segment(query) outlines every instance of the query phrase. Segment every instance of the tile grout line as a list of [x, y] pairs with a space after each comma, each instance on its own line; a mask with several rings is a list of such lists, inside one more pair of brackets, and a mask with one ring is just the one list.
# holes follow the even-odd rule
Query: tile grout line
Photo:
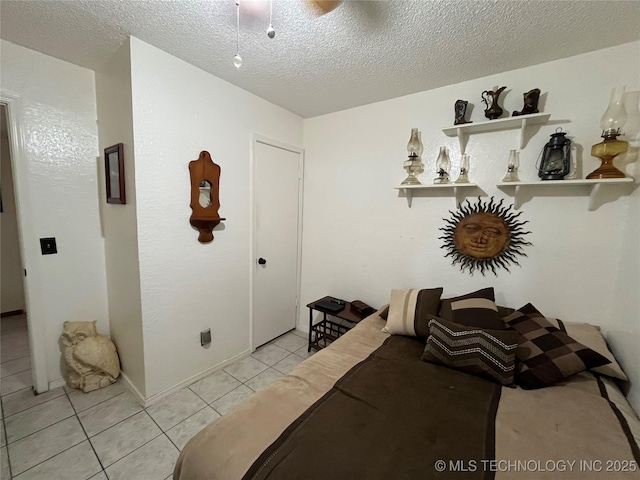
[[[6, 418], [9, 418], [13, 416], [26, 411], [32, 408], [34, 408], [44, 404], [50, 401], [58, 398], [64, 395], [65, 394], [64, 390], [62, 394], [55, 397], [53, 397], [41, 403], [33, 405], [33, 406], [15, 412], [11, 414], [6, 416]], [[5, 396], [1, 398], [3, 399], [8, 396], [13, 395], [13, 393]], [[27, 389], [23, 389], [14, 393], [18, 393], [23, 391]], [[38, 397], [37, 396], [34, 392], [34, 397]], [[31, 389], [34, 387], [30, 387]]]
[[[27, 369], [12, 373], [3, 377], [0, 377], [0, 379], [4, 379], [22, 373], [33, 369], [31, 367], [27, 368]], [[10, 395], [8, 394], [4, 394], [6, 395], [1, 395], [3, 396]], [[1, 369], [1, 365], [0, 363], [0, 367]]]
[[[5, 435], [5, 444], [7, 459], [7, 464], [9, 471], [9, 476], [11, 480], [13, 477], [11, 462], [9, 454], [9, 440], [7, 435], [6, 422], [6, 418], [7, 418], [4, 414], [4, 408], [2, 400], [6, 395], [11, 395], [9, 394], [4, 395], [0, 395], [0, 409], [2, 413], [2, 422]], [[5, 362], [0, 362], [0, 367], [2, 363], [3, 363], [12, 361], [27, 357], [30, 357], [30, 351], [27, 356], [19, 357], [13, 359], [5, 360]], [[2, 336], [0, 332], [0, 345], [2, 340]], [[16, 393], [25, 389], [22, 389], [11, 393]], [[29, 342], [28, 346], [29, 350], [30, 348]], [[22, 325], [20, 329], [22, 331]], [[27, 331], [28, 334], [28, 328]]]
[[3, 360], [5, 361], [0, 362], [0, 366], [3, 363], [7, 363], [12, 361], [17, 360], [28, 357], [30, 357], [30, 352], [29, 354], [22, 356], [14, 358], [8, 359]]
[[[205, 402], [205, 406], [200, 409], [187, 417], [183, 419], [177, 423], [166, 430], [164, 430], [158, 425], [159, 429], [160, 428], [163, 433], [167, 434], [168, 431], [174, 428], [185, 421], [199, 413], [206, 409], [208, 407], [210, 408], [219, 415], [221, 415], [215, 409]], [[176, 444], [176, 448], [181, 451], [182, 450], [178, 448]], [[170, 436], [169, 439], [171, 440]], [[151, 416], [150, 413], [149, 416]]]
[[[217, 398], [210, 403], [208, 402], [194, 391], [192, 391], [189, 385], [187, 388], [195, 395], [200, 399], [208, 406], [214, 410], [218, 415], [223, 416], [210, 404], [218, 400], [226, 395], [226, 394], [222, 395], [222, 396]], [[196, 414], [194, 412], [194, 414], [186, 418], [189, 418], [194, 415]], [[202, 411], [202, 410], [207, 407], [203, 407], [203, 409], [202, 409], [197, 412]], [[182, 421], [177, 424], [177, 425], [182, 422]], [[235, 388], [232, 390], [231, 391], [235, 390]], [[226, 392], [229, 393], [231, 392]]]
[[[18, 439], [10, 443], [14, 443], [19, 440], [23, 439], [40, 432], [47, 428], [48, 428], [69, 419], [70, 418], [75, 417], [80, 425], [85, 436], [85, 440], [73, 445], [58, 453], [34, 465], [20, 474], [24, 473], [29, 470], [41, 464], [54, 458], [72, 448], [78, 445], [86, 440], [91, 447], [98, 461], [102, 471], [104, 471], [106, 476], [106, 470], [101, 461], [91, 441], [91, 437], [87, 434], [86, 430], [79, 417], [78, 413], [81, 413], [100, 404], [117, 397], [127, 392], [123, 392], [108, 399], [98, 403], [79, 412], [77, 411], [70, 398], [67, 391], [64, 391], [63, 395], [58, 396], [60, 397], [55, 397], [43, 403], [62, 397], [60, 396], [66, 396], [75, 414], [73, 414], [50, 425], [49, 425]], [[132, 417], [133, 415], [128, 417], [105, 429], [97, 433], [95, 436], [106, 431], [107, 430]], [[29, 408], [33, 408], [40, 405], [38, 405]], [[22, 411], [23, 412], [30, 409], [26, 409]], [[7, 448], [9, 444], [7, 440]], [[95, 474], [100, 473], [99, 471]], [[154, 439], [158, 437], [156, 436]], [[5, 430], [6, 433], [6, 427]], [[139, 413], [141, 412], [136, 412]], [[4, 422], [4, 417], [3, 420]], [[8, 454], [8, 449], [7, 452]], [[10, 464], [10, 459], [9, 462]], [[13, 474], [12, 477], [13, 479]]]
[[[243, 385], [253, 392], [256, 392], [246, 384], [269, 369], [272, 369], [280, 373], [285, 374], [272, 365], [270, 365], [257, 358], [253, 357], [256, 360], [267, 367], [267, 369], [255, 375], [243, 382], [242, 381], [223, 369], [221, 370], [232, 378], [240, 383], [240, 384], [230, 391], [209, 403], [203, 398], [190, 388], [190, 384], [186, 388], [198, 398], [204, 402], [205, 406], [200, 409], [166, 430], [163, 430], [160, 426], [144, 407], [142, 409], [151, 419], [159, 429], [161, 433], [157, 435], [147, 442], [146, 442], [112, 463], [109, 467], [119, 462], [141, 448], [162, 435], [164, 435], [179, 452], [181, 451], [173, 441], [167, 434], [167, 431], [206, 409], [207, 406], [213, 410], [217, 414], [221, 417], [224, 416], [212, 406], [212, 403], [222, 398]], [[109, 478], [105, 468], [96, 451], [82, 423], [79, 418], [79, 413], [81, 413], [119, 396], [127, 392], [122, 392], [107, 399], [106, 399], [80, 411], [76, 407], [71, 400], [71, 398], [68, 391], [64, 390], [60, 396], [65, 395], [71, 406], [74, 414], [53, 424], [38, 430], [22, 438], [26, 438], [31, 435], [35, 434], [51, 426], [55, 425], [72, 417], [74, 415], [80, 424], [86, 439], [89, 443], [99, 463], [101, 470], [107, 478]], [[85, 441], [84, 439], [82, 441], [35, 465], [24, 471], [25, 472], [36, 466], [57, 456]], [[295, 355], [303, 360], [305, 358], [296, 354], [297, 349], [293, 351], [283, 347], [276, 345], [288, 353], [281, 361], [293, 355]], [[136, 413], [125, 418], [105, 429], [97, 433], [95, 436], [104, 432], [129, 419], [133, 416], [140, 412], [136, 412]], [[4, 409], [2, 404], [3, 417], [2, 420], [6, 430], [6, 417], [4, 415]], [[13, 414], [15, 415], [40, 405], [34, 405], [34, 406]], [[7, 457], [9, 443], [7, 438]], [[54, 397], [46, 402], [56, 399], [59, 397]], [[19, 393], [17, 392], [27, 389], [23, 389], [12, 393]], [[10, 459], [9, 461], [9, 467], [11, 472]], [[100, 472], [96, 472], [98, 475]]]
[[[101, 460], [96, 451], [90, 439], [82, 422], [79, 417], [78, 412], [72, 402], [67, 391], [65, 389], [65, 395], [71, 406], [75, 414], [77, 420], [80, 425], [85, 437], [89, 444], [95, 456], [98, 461], [102, 471], [104, 471], [104, 467]], [[111, 397], [113, 398], [117, 397], [117, 394], [115, 397]]]
[[[119, 396], [127, 392], [122, 392], [98, 403], [82, 410], [77, 411], [67, 392], [63, 390], [64, 393], [56, 397], [54, 397], [39, 404], [34, 405], [30, 407], [12, 414], [5, 418], [9, 418], [32, 409], [43, 405], [51, 401], [59, 398], [63, 396], [66, 396], [73, 410], [75, 415], [79, 417], [79, 413], [82, 413], [94, 407]], [[31, 433], [35, 433], [42, 430], [48, 427], [44, 427], [34, 432]], [[60, 421], [64, 420], [70, 417], [66, 417], [65, 419], [60, 420]], [[54, 424], [59, 423], [59, 421], [54, 423]], [[13, 393], [18, 393], [17, 391]]]
[[[242, 384], [246, 384], [242, 380], [234, 376], [223, 368], [222, 371], [229, 375], [233, 378], [238, 381]], [[268, 367], [266, 368], [271, 368], [269, 365], [264, 362], [260, 360], [259, 360], [251, 355], [248, 356], [250, 357], [266, 366]], [[264, 372], [266, 370], [264, 370], [246, 380], [248, 381], [254, 378]]]
[[118, 463], [138, 450], [153, 441], [162, 436], [166, 436], [166, 434], [161, 430], [161, 434], [158, 434], [148, 441], [137, 447], [133, 450], [115, 461], [108, 466], [109, 467], [104, 468], [105, 474], [107, 474], [106, 470], [114, 465]]
[[[171, 438], [167, 435], [165, 430], [163, 430], [160, 426], [155, 420], [152, 415], [151, 416], [146, 410], [145, 408], [145, 413], [150, 417], [153, 422], [154, 422], [161, 432], [161, 435], [164, 435], [170, 442], [178, 451], [179, 452], [181, 452], [181, 449], [177, 447]], [[153, 440], [156, 438], [158, 438], [158, 436], [155, 436]], [[130, 454], [132, 453], [134, 452], [130, 452]], [[172, 426], [171, 428], [173, 428]], [[149, 443], [148, 441], [147, 443]], [[146, 446], [146, 443], [145, 444]]]
[[[1, 398], [3, 398], [12, 394], [21, 392], [28, 389], [32, 389], [34, 385], [30, 385], [30, 386], [17, 390], [1, 395]], [[8, 378], [4, 376], [2, 380], [4, 380], [4, 378]]]
[[[46, 459], [41, 461], [25, 470], [18, 475], [21, 475], [31, 470], [45, 462], [46, 462], [60, 455], [82, 443], [89, 440], [89, 439], [83, 426], [76, 414], [74, 414], [49, 426], [52, 426], [62, 422], [70, 418], [75, 417], [83, 430], [85, 436], [85, 440], [81, 440], [81, 441], [69, 447]], [[18, 440], [26, 438], [31, 435], [40, 432], [49, 427], [45, 427], [37, 431]], [[10, 476], [13, 478], [13, 475]], [[55, 397], [58, 398], [60, 397]], [[11, 442], [14, 443], [16, 442]], [[98, 460], [99, 462], [99, 457]]]
[[2, 412], [2, 422], [5, 435], [5, 444], [4, 448], [6, 448], [7, 462], [8, 467], [10, 480], [13, 478], [12, 470], [11, 465], [11, 461], [9, 455], [9, 443], [7, 435], [6, 424], [6, 417], [4, 414], [4, 408], [1, 401], [0, 402], [0, 409]]
[[[70, 418], [77, 415], [73, 414], [72, 414], [51, 424], [41, 428], [26, 435], [10, 442], [8, 442], [8, 437], [7, 440], [7, 445], [16, 443], [16, 442], [26, 438], [37, 433], [41, 432], [47, 428], [48, 428], [69, 419]], [[5, 436], [6, 434], [6, 427], [5, 429]]]
[[[181, 450], [177, 448], [173, 442], [148, 412], [143, 408], [142, 410], [156, 425], [159, 429], [161, 433], [153, 437], [153, 438], [139, 446], [127, 454], [117, 460], [111, 464], [106, 468], [109, 468], [118, 463], [138, 450], [163, 435], [173, 444], [176, 449], [180, 452]], [[108, 479], [108, 475], [105, 468], [103, 468], [103, 470]], [[106, 429], [102, 431], [109, 430]], [[98, 458], [99, 462], [101, 460]], [[100, 462], [101, 466], [103, 464]], [[132, 418], [131, 417], [126, 418]]]
[[[101, 401], [91, 406], [78, 411], [77, 413], [79, 416], [79, 414], [84, 412], [113, 399], [126, 393], [129, 393], [126, 391], [122, 391], [116, 395]], [[69, 392], [65, 391], [65, 396], [66, 394], [75, 412], [76, 409], [72, 402], [70, 396], [69, 398], [68, 393]]]

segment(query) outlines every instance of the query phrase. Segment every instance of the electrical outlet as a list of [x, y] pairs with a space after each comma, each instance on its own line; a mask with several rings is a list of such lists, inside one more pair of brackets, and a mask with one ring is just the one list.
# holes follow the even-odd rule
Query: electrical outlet
[[201, 331], [200, 335], [201, 345], [202, 347], [211, 343], [211, 333], [210, 329], [206, 329], [206, 330]]

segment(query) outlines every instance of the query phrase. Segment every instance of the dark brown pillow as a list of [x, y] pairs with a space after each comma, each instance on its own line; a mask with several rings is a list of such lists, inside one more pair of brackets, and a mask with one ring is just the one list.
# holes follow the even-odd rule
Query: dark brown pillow
[[514, 308], [499, 306], [501, 305], [497, 305], [498, 313], [499, 317], [503, 318], [509, 315], [515, 311], [515, 309]]
[[516, 376], [517, 383], [526, 389], [542, 388], [564, 380], [582, 371], [611, 363], [608, 359], [591, 349], [579, 343], [568, 335], [552, 325], [532, 304], [528, 304], [503, 319], [519, 334], [517, 356], [518, 362]]
[[429, 329], [428, 325], [429, 317], [437, 313], [439, 303], [443, 288], [435, 288], [431, 289], [392, 290], [386, 326], [381, 330], [386, 333], [410, 336], [416, 336], [426, 338], [429, 334]]
[[469, 294], [442, 300], [438, 317], [463, 325], [489, 329], [499, 330], [507, 328], [505, 324], [498, 313], [498, 308], [495, 303], [494, 289], [490, 287]]
[[519, 334], [515, 331], [509, 330], [492, 330], [469, 327], [434, 317], [429, 322], [430, 335], [427, 340], [427, 344], [421, 359], [430, 362], [440, 364], [468, 373], [485, 377], [502, 385], [511, 385], [514, 381], [515, 368]]

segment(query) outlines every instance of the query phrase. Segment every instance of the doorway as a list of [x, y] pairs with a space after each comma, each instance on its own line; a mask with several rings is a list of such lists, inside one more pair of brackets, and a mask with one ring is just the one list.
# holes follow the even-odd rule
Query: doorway
[[252, 193], [253, 223], [252, 227], [253, 249], [251, 277], [252, 286], [251, 321], [251, 344], [254, 349], [295, 328], [298, 316], [298, 302], [300, 283], [302, 179], [303, 154], [302, 149], [285, 145], [267, 138], [255, 136], [253, 140], [253, 184]]
[[6, 105], [0, 103], [0, 343], [0, 378], [0, 394], [4, 396], [32, 387], [32, 370], [24, 285], [24, 270], [20, 245], [16, 204], [15, 200], [13, 174], [7, 111]]
[[[38, 271], [33, 251], [29, 250], [28, 239], [37, 238], [31, 222], [32, 213], [29, 207], [29, 196], [28, 173], [21, 126], [23, 106], [20, 97], [6, 92], [0, 92], [0, 117], [6, 126], [6, 134], [1, 143], [5, 145], [2, 156], [8, 159], [11, 171], [6, 180], [11, 180], [17, 228], [19, 258], [20, 262], [21, 280], [15, 282], [22, 288], [25, 312], [23, 325], [26, 325], [30, 363], [31, 383], [36, 394], [44, 393], [49, 390], [45, 342], [44, 313], [36, 295], [39, 290]], [[19, 337], [25, 342], [24, 333]], [[2, 188], [5, 189], [3, 179]], [[23, 333], [25, 326], [21, 326]], [[0, 308], [4, 312], [6, 308]], [[24, 375], [26, 381], [27, 374]]]

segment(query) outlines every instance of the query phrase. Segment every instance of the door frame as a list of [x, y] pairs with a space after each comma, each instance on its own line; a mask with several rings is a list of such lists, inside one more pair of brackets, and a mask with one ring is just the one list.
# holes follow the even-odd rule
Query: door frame
[[256, 144], [258, 143], [285, 150], [298, 155], [298, 203], [297, 236], [296, 281], [296, 293], [295, 326], [299, 324], [301, 284], [302, 249], [302, 223], [304, 179], [304, 148], [297, 146], [291, 145], [261, 134], [253, 133], [251, 143], [250, 182], [250, 232], [251, 254], [249, 262], [250, 282], [250, 298], [249, 304], [250, 314], [249, 343], [251, 352], [255, 351], [256, 347], [253, 338], [254, 323], [255, 319], [254, 310], [255, 266], [257, 261], [256, 224], [256, 214], [254, 193], [256, 164]]
[[49, 390], [47, 366], [44, 317], [40, 300], [42, 291], [39, 279], [35, 246], [31, 250], [28, 239], [36, 239], [33, 221], [33, 211], [30, 207], [28, 172], [24, 147], [25, 143], [22, 128], [22, 106], [20, 97], [1, 91], [0, 96], [0, 102], [6, 106], [8, 135], [9, 139], [8, 144], [10, 152], [17, 222], [21, 261], [23, 268], [27, 273], [23, 278], [23, 282], [32, 368], [32, 377], [34, 389], [37, 394], [43, 393]]

